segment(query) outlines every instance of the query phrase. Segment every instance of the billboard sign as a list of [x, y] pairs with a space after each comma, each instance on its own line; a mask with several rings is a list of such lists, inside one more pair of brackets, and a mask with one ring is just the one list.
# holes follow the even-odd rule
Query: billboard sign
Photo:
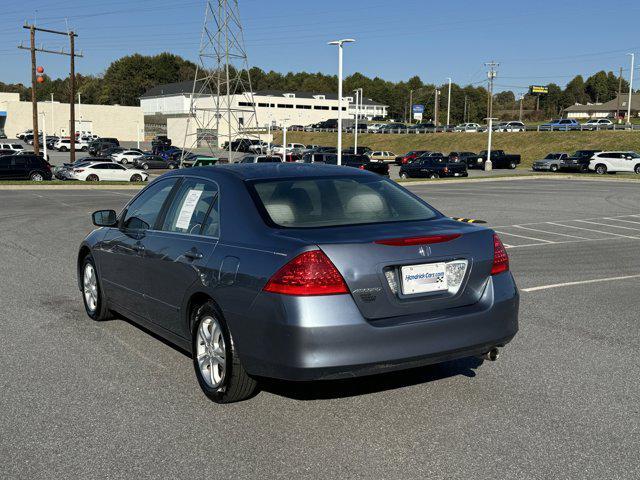
[[420, 104], [413, 104], [412, 107], [412, 112], [415, 114], [420, 114], [424, 113], [425, 107], [424, 105]]
[[548, 88], [549, 87], [545, 86], [532, 85], [531, 87], [530, 85], [530, 93], [533, 94], [547, 94], [548, 92]]

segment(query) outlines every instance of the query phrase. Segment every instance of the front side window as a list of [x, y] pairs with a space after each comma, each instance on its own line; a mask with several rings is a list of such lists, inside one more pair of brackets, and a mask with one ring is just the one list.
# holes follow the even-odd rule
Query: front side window
[[431, 219], [438, 215], [429, 206], [411, 195], [393, 182], [385, 179], [362, 177], [338, 177], [297, 180], [272, 180], [256, 182], [252, 184], [256, 192], [259, 203], [270, 220], [276, 225], [295, 228], [326, 227], [371, 223], [394, 222]]
[[125, 229], [138, 231], [147, 230], [153, 228], [164, 203], [169, 195], [176, 182], [176, 179], [169, 179], [151, 185], [138, 196], [129, 206], [126, 211], [122, 224]]
[[217, 197], [218, 191], [217, 186], [211, 182], [200, 179], [186, 179], [179, 188], [171, 204], [168, 209], [161, 230], [170, 232], [192, 234], [200, 234], [203, 226]]

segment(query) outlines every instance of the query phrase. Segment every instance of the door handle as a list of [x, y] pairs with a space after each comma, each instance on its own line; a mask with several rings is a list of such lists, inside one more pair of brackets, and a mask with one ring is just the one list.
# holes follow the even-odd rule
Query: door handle
[[198, 260], [203, 258], [203, 254], [197, 251], [193, 250], [190, 250], [184, 253], [185, 258], [186, 257], [193, 260]]

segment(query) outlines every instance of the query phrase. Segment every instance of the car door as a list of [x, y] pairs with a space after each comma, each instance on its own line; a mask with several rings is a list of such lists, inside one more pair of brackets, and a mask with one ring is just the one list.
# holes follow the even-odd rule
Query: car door
[[166, 178], [153, 183], [139, 194], [123, 211], [119, 217], [118, 227], [106, 229], [105, 238], [98, 243], [94, 252], [107, 298], [115, 310], [121, 309], [149, 319], [149, 312], [144, 296], [144, 287], [148, 279], [145, 262], [147, 256], [143, 242], [154, 226], [177, 181], [177, 178]]
[[148, 277], [145, 292], [151, 320], [160, 326], [174, 333], [185, 337], [189, 335], [188, 326], [179, 321], [182, 304], [186, 294], [193, 285], [200, 284], [206, 286], [216, 281], [204, 268], [217, 245], [219, 233], [218, 185], [214, 182], [199, 178], [185, 178], [177, 188], [171, 202], [163, 216], [159, 221], [157, 229], [149, 233], [144, 240]]
[[612, 152], [607, 154], [606, 153], [606, 158], [608, 165], [609, 171], [623, 171], [625, 166], [625, 155], [621, 152]]
[[0, 159], [0, 179], [5, 180], [10, 179], [12, 158], [11, 156], [2, 156]]
[[632, 156], [630, 152], [622, 152], [620, 162], [620, 170], [626, 172], [633, 172], [635, 166], [638, 160]]
[[28, 163], [28, 157], [22, 155], [12, 156], [12, 162], [10, 172], [10, 179], [16, 179], [16, 180], [29, 178]]

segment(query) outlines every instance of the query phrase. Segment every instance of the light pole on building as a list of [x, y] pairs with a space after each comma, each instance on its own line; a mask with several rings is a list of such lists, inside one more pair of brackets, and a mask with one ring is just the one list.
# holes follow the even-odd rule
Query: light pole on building
[[342, 94], [342, 86], [343, 64], [343, 45], [346, 43], [351, 43], [356, 41], [353, 39], [343, 39], [339, 40], [328, 42], [329, 45], [334, 45], [338, 46], [338, 131], [337, 154], [337, 164], [341, 166], [342, 158], [342, 101], [343, 103]]
[[634, 53], [628, 53], [631, 57], [631, 66], [630, 73], [629, 90], [627, 110], [627, 124], [631, 124], [631, 111], [632, 93], [633, 85], [634, 63], [634, 57], [635, 57]]

